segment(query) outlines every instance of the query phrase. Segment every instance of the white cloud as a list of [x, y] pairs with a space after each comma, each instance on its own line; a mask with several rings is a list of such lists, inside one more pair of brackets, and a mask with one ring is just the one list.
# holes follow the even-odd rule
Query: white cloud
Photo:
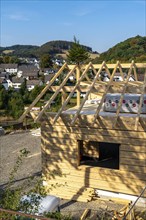
[[93, 12], [94, 11], [92, 11], [88, 9], [80, 9], [79, 11], [75, 13], [75, 15], [80, 17], [85, 16]]
[[65, 26], [69, 26], [67, 27], [74, 25], [70, 22], [63, 22], [62, 25]]
[[21, 14], [12, 14], [8, 15], [8, 18], [12, 20], [21, 21], [29, 21], [29, 18]]

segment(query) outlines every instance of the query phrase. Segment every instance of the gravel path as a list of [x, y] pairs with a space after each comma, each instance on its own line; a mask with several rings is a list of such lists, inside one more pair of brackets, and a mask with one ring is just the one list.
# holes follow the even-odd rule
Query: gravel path
[[9, 175], [13, 168], [19, 155], [20, 155], [20, 150], [24, 149], [25, 147], [29, 152], [28, 157], [23, 159], [23, 163], [18, 172], [16, 176], [16, 180], [19, 182], [22, 179], [26, 179], [29, 177], [41, 172], [41, 140], [39, 135], [35, 136], [31, 134], [33, 133], [29, 131], [27, 132], [22, 132], [12, 133], [4, 136], [0, 136], [0, 186], [7, 183], [9, 179]]

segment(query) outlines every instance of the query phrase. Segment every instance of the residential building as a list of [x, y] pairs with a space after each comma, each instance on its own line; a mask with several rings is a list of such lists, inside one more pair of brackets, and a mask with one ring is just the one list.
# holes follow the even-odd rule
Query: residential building
[[16, 74], [18, 70], [18, 64], [8, 63], [10, 64], [0, 64], [0, 69], [3, 69], [4, 70], [11, 75], [14, 74]]
[[12, 86], [15, 90], [19, 90], [20, 89], [22, 84], [24, 81], [24, 79], [23, 78], [19, 78], [15, 76], [16, 77], [12, 77]]
[[27, 79], [26, 84], [28, 91], [29, 91], [33, 90], [36, 85], [41, 86], [43, 85], [43, 82], [40, 80], [28, 80]]

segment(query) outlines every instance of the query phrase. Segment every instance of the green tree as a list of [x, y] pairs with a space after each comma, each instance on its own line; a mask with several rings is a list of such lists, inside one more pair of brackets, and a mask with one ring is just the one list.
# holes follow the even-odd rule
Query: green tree
[[24, 96], [25, 92], [27, 92], [26, 81], [26, 79], [24, 79], [24, 81], [21, 85], [20, 90], [21, 91], [19, 91], [22, 96], [23, 94]]
[[1, 85], [0, 86], [0, 109], [5, 109], [6, 105], [7, 107], [8, 94], [4, 87]]
[[23, 113], [24, 109], [24, 105], [21, 94], [16, 92], [15, 91], [10, 99], [9, 98], [8, 105], [8, 112], [11, 116], [15, 118], [15, 119], [21, 117], [19, 116]]
[[45, 54], [41, 56], [40, 61], [40, 66], [43, 70], [43, 68], [48, 68], [53, 66], [52, 60], [50, 55], [49, 54]]
[[3, 58], [3, 62], [7, 64], [8, 63], [10, 63], [11, 57], [9, 56], [4, 56]]
[[16, 56], [12, 56], [10, 60], [11, 63], [16, 63], [16, 64], [20, 63], [20, 61], [18, 57]]
[[85, 47], [84, 48], [81, 44], [80, 46], [79, 40], [76, 39], [76, 37], [74, 37], [74, 42], [73, 42], [71, 47], [69, 51], [68, 52], [67, 58], [70, 63], [80, 64], [85, 62], [86, 60], [90, 58], [89, 54]]
[[3, 63], [3, 57], [0, 57], [0, 64]]

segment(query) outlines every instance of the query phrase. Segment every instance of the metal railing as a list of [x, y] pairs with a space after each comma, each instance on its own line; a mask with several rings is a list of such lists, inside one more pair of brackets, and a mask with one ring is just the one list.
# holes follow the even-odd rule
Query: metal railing
[[15, 215], [18, 216], [29, 217], [27, 218], [42, 220], [54, 220], [51, 218], [49, 218], [41, 216], [30, 214], [28, 214], [16, 211], [4, 209], [2, 208], [0, 208], [0, 214], [2, 212], [7, 214], [11, 214], [15, 216]]
[[145, 186], [141, 193], [138, 197], [132, 205], [131, 203], [131, 206], [127, 213], [125, 215], [122, 220], [126, 220], [127, 218], [131, 213], [135, 207], [138, 201], [142, 196], [144, 193], [146, 189], [146, 186]]

